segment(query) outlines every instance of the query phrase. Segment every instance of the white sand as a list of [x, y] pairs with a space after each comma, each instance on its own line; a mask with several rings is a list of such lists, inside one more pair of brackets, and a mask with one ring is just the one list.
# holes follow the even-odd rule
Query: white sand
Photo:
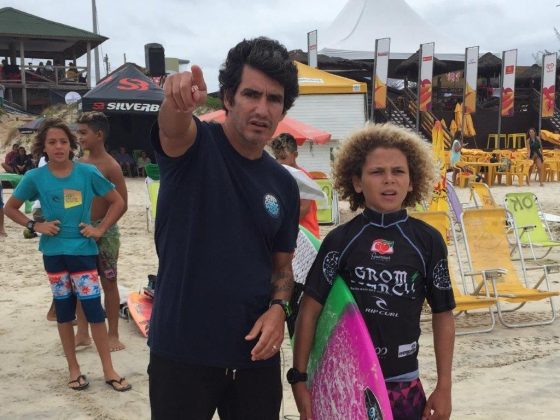
[[[93, 346], [77, 352], [83, 373], [89, 376], [90, 386], [87, 391], [77, 392], [68, 390], [66, 365], [55, 324], [44, 319], [52, 297], [42, 266], [41, 256], [37, 249], [37, 239], [23, 240], [22, 228], [6, 219], [8, 238], [0, 241], [0, 355], [0, 419], [40, 418], [75, 419], [95, 418], [114, 419], [146, 419], [150, 418], [147, 375], [148, 347], [133, 322], [120, 321], [121, 338], [128, 348], [113, 354], [115, 368], [133, 384], [133, 390], [122, 394], [112, 391], [104, 382], [97, 354]], [[553, 325], [510, 330], [498, 324], [492, 333], [457, 337], [454, 358], [453, 418], [503, 419], [554, 419], [560, 411], [560, 324], [557, 320]], [[129, 210], [121, 222], [122, 244], [119, 265], [119, 283], [130, 290], [137, 290], [147, 282], [147, 274], [156, 273], [157, 263], [152, 235], [146, 229], [144, 180], [127, 180], [129, 195]], [[424, 322], [420, 356], [422, 378], [427, 392], [432, 391], [436, 377], [430, 323]], [[532, 186], [549, 213], [560, 214], [560, 183], [554, 182], [542, 187]], [[286, 384], [283, 414], [296, 419], [297, 411], [290, 389]], [[522, 310], [524, 315], [537, 318], [547, 307], [538, 302]], [[520, 188], [497, 186], [492, 191], [501, 202], [505, 193]], [[287, 340], [283, 346], [284, 365], [291, 366], [291, 352]], [[553, 274], [552, 290], [560, 290], [560, 274]], [[467, 190], [459, 190], [460, 195], [467, 200]], [[560, 259], [560, 252], [551, 255]], [[477, 322], [476, 315], [469, 322]]]

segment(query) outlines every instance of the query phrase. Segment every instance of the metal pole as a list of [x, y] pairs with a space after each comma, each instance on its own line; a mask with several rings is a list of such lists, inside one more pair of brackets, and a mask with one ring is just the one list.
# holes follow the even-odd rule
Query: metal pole
[[88, 89], [91, 89], [92, 84], [91, 81], [92, 80], [91, 69], [92, 65], [91, 60], [91, 44], [88, 40], [87, 45], [87, 73], [86, 82]]
[[26, 69], [25, 64], [25, 57], [24, 44], [23, 40], [20, 40], [20, 73], [22, 85], [22, 104], [23, 108], [27, 111], [27, 86], [25, 70]]
[[419, 111], [420, 103], [420, 97], [421, 77], [421, 73], [422, 53], [423, 55], [422, 49], [422, 45], [420, 45], [418, 61], [418, 66], [417, 87], [416, 110], [416, 130], [417, 134], [419, 134], [420, 128], [420, 109]]
[[538, 126], [538, 130], [537, 135], [540, 136], [540, 134], [542, 126], [542, 114], [543, 92], [544, 83], [545, 67], [545, 55], [544, 53], [542, 58], [541, 75], [541, 83], [539, 99], [539, 105]]
[[499, 145], [499, 141], [501, 132], [501, 123], [502, 115], [501, 117], [502, 107], [503, 89], [504, 73], [505, 69], [504, 65], [505, 55], [505, 51], [503, 51], [502, 55], [502, 59], [500, 77], [500, 84], [499, 82], [500, 90], [499, 102], [498, 115], [498, 143]]
[[[95, 75], [96, 85], [99, 81], [100, 79], [100, 75], [99, 54], [98, 48], [97, 46], [94, 50], [95, 71]], [[93, 30], [94, 34], [98, 34], [98, 32], [96, 2], [95, 0], [92, 0], [92, 4], [93, 26]]]
[[375, 51], [374, 55], [375, 59], [373, 67], [373, 71], [371, 85], [372, 85], [371, 108], [371, 112], [370, 119], [374, 124], [375, 122], [375, 92], [376, 76], [378, 60], [378, 41], [380, 40], [376, 40], [375, 43]]

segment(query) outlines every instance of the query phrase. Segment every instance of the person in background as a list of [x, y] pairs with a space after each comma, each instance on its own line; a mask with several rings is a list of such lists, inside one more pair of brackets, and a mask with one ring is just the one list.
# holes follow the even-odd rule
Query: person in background
[[[336, 276], [340, 275], [355, 297], [375, 347], [388, 350], [379, 356], [394, 419], [403, 420], [436, 418], [449, 419], [452, 407], [452, 365], [455, 331], [453, 312], [455, 304], [448, 268], [446, 243], [438, 231], [424, 222], [408, 216], [406, 207], [413, 207], [430, 196], [437, 173], [431, 150], [415, 133], [389, 124], [367, 126], [343, 141], [333, 166], [333, 180], [342, 198], [348, 200], [352, 211], [362, 208], [363, 212], [345, 224], [338, 226], [325, 237], [308, 275], [295, 329], [293, 367], [288, 374], [301, 419], [314, 419], [307, 382], [307, 368], [318, 319]], [[420, 380], [418, 360], [420, 329], [420, 317], [425, 299], [431, 308], [435, 358], [437, 369], [435, 389], [427, 400]]]
[[135, 176], [134, 175], [133, 171], [135, 164], [134, 159], [128, 154], [125, 147], [119, 147], [119, 150], [114, 157], [121, 167], [124, 174], [126, 174], [131, 177]]
[[19, 144], [15, 143], [12, 147], [11, 151], [6, 154], [4, 162], [2, 164], [3, 169], [8, 173], [14, 173], [16, 172], [15, 167], [15, 162], [19, 152]]
[[458, 174], [463, 170], [458, 165], [461, 160], [461, 153], [463, 145], [461, 131], [456, 131], [453, 140], [450, 151], [450, 166], [453, 172], [452, 177], [452, 181], [453, 185], [457, 185], [456, 179]]
[[[535, 128], [529, 128], [527, 135], [527, 154], [529, 158], [533, 162], [528, 173], [532, 174], [535, 167], [537, 168], [537, 172], [540, 184], [540, 186], [543, 186], [544, 174], [544, 161], [542, 149], [542, 144], [540, 138], [536, 134]], [[527, 179], [527, 183], [529, 186], [529, 179]], [[536, 180], [537, 176], [536, 174], [535, 178]]]
[[22, 175], [26, 173], [30, 169], [33, 167], [33, 162], [32, 164], [31, 156], [27, 154], [25, 147], [21, 146], [18, 149], [18, 153], [15, 159], [14, 165], [15, 173]]
[[[310, 178], [312, 178], [307, 171], [296, 163], [296, 160], [298, 155], [296, 139], [289, 133], [281, 133], [271, 141], [270, 146], [274, 156], [279, 163], [293, 167], [302, 171]], [[317, 218], [317, 205], [315, 200], [300, 199], [300, 225], [308, 230], [319, 239], [320, 236], [319, 226]]]
[[140, 155], [137, 159], [136, 163], [138, 171], [138, 175], [144, 177], [146, 176], [145, 167], [146, 165], [151, 163], [151, 160], [147, 154], [143, 149], [140, 153]]

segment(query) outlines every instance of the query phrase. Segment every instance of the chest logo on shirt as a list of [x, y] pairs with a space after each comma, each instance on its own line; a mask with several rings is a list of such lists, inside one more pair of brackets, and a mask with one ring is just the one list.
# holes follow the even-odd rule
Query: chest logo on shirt
[[63, 193], [64, 195], [64, 208], [66, 209], [76, 207], [82, 205], [82, 195], [81, 191], [77, 190], [68, 189], [64, 189]]
[[371, 251], [378, 254], [383, 255], [390, 255], [394, 253], [394, 241], [388, 241], [384, 239], [377, 239], [375, 240], [374, 240], [371, 247]]
[[270, 194], [266, 194], [264, 197], [264, 205], [265, 209], [267, 212], [271, 217], [278, 218], [280, 213], [280, 206], [278, 200], [274, 195]]

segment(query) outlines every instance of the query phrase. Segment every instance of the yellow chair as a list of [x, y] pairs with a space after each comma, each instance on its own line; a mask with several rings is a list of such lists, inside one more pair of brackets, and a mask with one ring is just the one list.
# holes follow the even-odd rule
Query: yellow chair
[[498, 206], [492, 195], [490, 189], [487, 184], [480, 182], [473, 182], [470, 184], [471, 194], [471, 199], [474, 201], [476, 208], [494, 208]]
[[451, 232], [453, 238], [453, 242], [456, 258], [452, 259], [448, 257], [449, 263], [449, 271], [452, 288], [456, 304], [455, 312], [455, 316], [477, 309], [485, 309], [489, 311], [491, 321], [491, 325], [483, 329], [470, 329], [466, 331], [456, 332], [456, 335], [461, 335], [486, 332], [491, 332], [495, 325], [495, 319], [492, 307], [496, 304], [496, 298], [488, 296], [470, 295], [465, 292], [466, 289], [464, 280], [462, 276], [461, 287], [459, 287], [455, 279], [455, 271], [452, 266], [459, 265], [459, 273], [463, 273], [462, 264], [459, 255], [458, 245], [455, 230], [450, 228], [452, 225], [451, 220], [447, 212], [441, 211], [426, 211], [420, 213], [411, 211], [410, 215], [427, 223], [439, 231], [439, 232], [447, 243]]
[[524, 133], [511, 133], [507, 135], [506, 148], [509, 149], [509, 148], [516, 149], [525, 148], [526, 146], [526, 134]]
[[523, 182], [525, 178], [528, 186], [530, 182], [530, 169], [533, 162], [527, 159], [520, 159], [512, 161], [511, 169], [506, 173], [506, 185], [512, 185], [514, 177], [517, 177], [519, 186], [523, 186]]
[[[507, 138], [506, 134], [499, 134], [493, 133], [495, 134], [488, 134], [487, 144], [486, 149], [501, 149], [501, 142], [503, 139], [503, 143], [505, 147], [507, 142]], [[493, 147], [491, 147], [492, 141], [493, 143]]]
[[[474, 294], [489, 295], [495, 297], [498, 316], [503, 325], [510, 328], [550, 324], [556, 319], [556, 313], [552, 297], [560, 295], [557, 291], [550, 291], [549, 274], [558, 269], [558, 264], [531, 267], [527, 269], [522, 254], [520, 259], [521, 269], [521, 278], [510, 256], [510, 249], [506, 229], [506, 219], [509, 219], [515, 231], [515, 225], [510, 216], [506, 218], [506, 208], [496, 208], [492, 209], [464, 209], [461, 219], [461, 223], [469, 267], [470, 271], [464, 275], [471, 277]], [[517, 322], [509, 316], [507, 320], [505, 314], [519, 309], [527, 303], [539, 301], [548, 298], [551, 309], [551, 316], [545, 319], [534, 320], [534, 312], [529, 313], [525, 322], [521, 319], [521, 313], [517, 318], [522, 322]], [[528, 287], [527, 274], [528, 269], [535, 270], [543, 270], [543, 274], [533, 287]], [[540, 290], [541, 285], [546, 286], [546, 290]], [[516, 236], [517, 247], [520, 242]], [[512, 309], [510, 304], [516, 304]]]

